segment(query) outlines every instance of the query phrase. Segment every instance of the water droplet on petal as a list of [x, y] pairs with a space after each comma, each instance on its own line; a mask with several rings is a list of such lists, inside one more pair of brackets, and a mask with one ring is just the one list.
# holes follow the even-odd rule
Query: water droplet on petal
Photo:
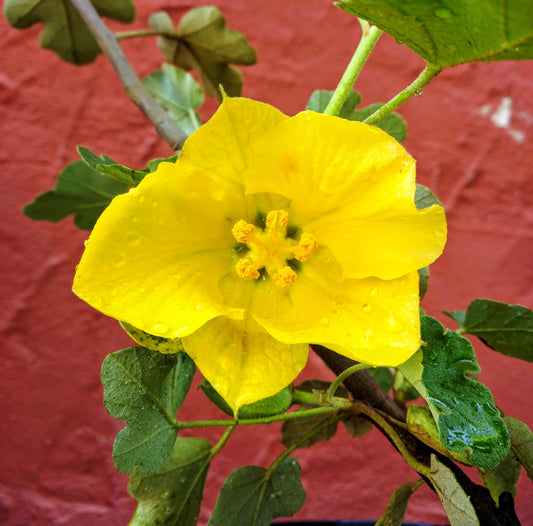
[[368, 304], [364, 304], [363, 307], [363, 311], [368, 313], [372, 311], [372, 307]]
[[168, 327], [164, 324], [156, 324], [154, 327], [154, 331], [160, 333], [167, 333], [168, 331]]
[[320, 321], [320, 325], [324, 326], [328, 326], [330, 322], [329, 323], [329, 319], [324, 317]]
[[378, 295], [378, 291], [377, 288], [372, 288], [370, 291], [370, 296], [373, 296], [374, 297]]
[[440, 228], [435, 231], [435, 235], [440, 239], [444, 238], [446, 236], [446, 232], [445, 229], [441, 228]]
[[87, 239], [84, 241], [84, 245], [86, 248], [89, 243], [89, 239]]

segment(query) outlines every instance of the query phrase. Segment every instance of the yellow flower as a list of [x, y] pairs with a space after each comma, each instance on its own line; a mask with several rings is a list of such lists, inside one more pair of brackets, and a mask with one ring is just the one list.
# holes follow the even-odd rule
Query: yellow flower
[[414, 204], [415, 162], [395, 140], [377, 128], [307, 111], [289, 118], [271, 106], [247, 99], [227, 98], [212, 119], [189, 137], [176, 164], [164, 163], [127, 194], [116, 197], [97, 222], [76, 272], [73, 291], [95, 308], [148, 333], [165, 338], [179, 338], [203, 374], [234, 409], [274, 394], [292, 381], [306, 364], [309, 343], [322, 344], [354, 360], [374, 365], [396, 366], [409, 358], [420, 346], [417, 269], [432, 263], [443, 251], [446, 235], [445, 215], [440, 205], [417, 211]]

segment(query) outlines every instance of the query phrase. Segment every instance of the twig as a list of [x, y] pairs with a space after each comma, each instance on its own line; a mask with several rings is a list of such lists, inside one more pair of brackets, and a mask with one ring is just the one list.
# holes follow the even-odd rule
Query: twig
[[178, 126], [149, 94], [144, 87], [125, 56], [115, 37], [108, 29], [89, 0], [71, 0], [72, 4], [77, 10], [87, 25], [89, 29], [116, 72], [128, 98], [134, 102], [151, 122], [159, 135], [175, 151], [181, 148], [188, 135]]

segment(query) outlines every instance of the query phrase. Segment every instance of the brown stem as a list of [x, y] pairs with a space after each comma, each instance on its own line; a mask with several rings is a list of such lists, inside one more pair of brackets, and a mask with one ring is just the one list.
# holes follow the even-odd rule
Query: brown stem
[[[447, 466], [454, 474], [456, 479], [471, 500], [481, 525], [486, 526], [521, 526], [514, 512], [514, 505], [512, 497], [507, 494], [504, 499], [505, 506], [496, 507], [489, 491], [485, 488], [472, 482], [459, 466], [446, 457], [438, 453], [420, 441], [403, 427], [394, 424], [394, 419], [405, 423], [406, 415], [405, 409], [387, 396], [372, 379], [366, 370], [361, 370], [344, 379], [344, 384], [356, 402], [361, 402], [380, 411], [391, 418], [389, 422], [412, 458], [425, 466], [430, 467], [431, 461], [431, 454], [437, 455], [439, 461]], [[349, 359], [319, 345], [312, 345], [313, 350], [336, 375], [357, 363]], [[374, 422], [376, 426], [391, 442], [396, 449], [398, 449], [384, 429], [380, 427], [378, 422]]]
[[71, 0], [72, 5], [76, 8], [116, 72], [128, 98], [134, 102], [151, 122], [158, 133], [174, 151], [181, 148], [187, 136], [183, 130], [178, 126], [149, 94], [144, 87], [125, 56], [115, 37], [108, 29], [89, 0]]

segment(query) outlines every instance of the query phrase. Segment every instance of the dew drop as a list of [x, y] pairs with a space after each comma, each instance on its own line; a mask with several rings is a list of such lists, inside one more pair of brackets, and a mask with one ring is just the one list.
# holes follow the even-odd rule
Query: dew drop
[[445, 19], [450, 18], [452, 15], [451, 11], [449, 9], [445, 8], [436, 8], [434, 11], [434, 13], [437, 17]]
[[372, 311], [372, 307], [368, 304], [364, 304], [362, 310], [367, 313]]
[[89, 239], [86, 239], [84, 242], [84, 246], [87, 247], [89, 243]]
[[419, 97], [423, 95], [423, 90], [419, 89], [418, 89], [416, 90], [415, 91], [415, 96]]
[[329, 319], [324, 317], [320, 321], [320, 325], [324, 326], [328, 326], [330, 322], [329, 323]]
[[372, 288], [370, 291], [370, 296], [374, 297], [378, 295], [378, 292], [377, 288]]
[[394, 333], [398, 333], [404, 330], [404, 325], [400, 322], [396, 320], [392, 319], [388, 319], [388, 325], [389, 331]]
[[435, 235], [440, 239], [443, 239], [446, 235], [446, 231], [442, 228], [440, 228], [435, 231]]

